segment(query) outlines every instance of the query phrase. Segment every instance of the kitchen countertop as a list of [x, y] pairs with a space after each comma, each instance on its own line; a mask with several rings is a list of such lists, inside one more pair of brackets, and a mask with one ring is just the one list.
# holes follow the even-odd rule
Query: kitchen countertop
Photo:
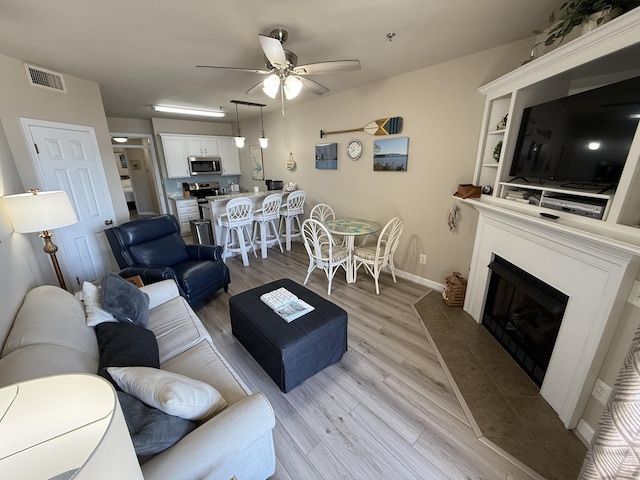
[[207, 201], [224, 201], [229, 200], [234, 198], [245, 197], [264, 197], [270, 194], [277, 193], [281, 194], [286, 193], [290, 193], [282, 190], [274, 190], [254, 192], [241, 192], [223, 195], [211, 196], [204, 197]]

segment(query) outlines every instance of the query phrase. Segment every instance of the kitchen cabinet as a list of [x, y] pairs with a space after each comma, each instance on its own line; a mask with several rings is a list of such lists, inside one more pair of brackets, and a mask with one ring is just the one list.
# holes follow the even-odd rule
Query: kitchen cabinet
[[163, 149], [168, 178], [182, 178], [190, 176], [185, 142], [184, 137], [172, 135], [161, 135]]
[[187, 154], [190, 156], [219, 156], [219, 151], [218, 138], [207, 136], [189, 136], [185, 138]]
[[241, 175], [240, 165], [239, 152], [235, 144], [235, 140], [231, 137], [218, 138], [218, 143], [220, 154], [222, 161], [222, 176], [231, 175]]
[[181, 233], [183, 236], [191, 234], [190, 224], [190, 220], [195, 220], [200, 219], [200, 213], [197, 200], [196, 198], [173, 198], [171, 199], [175, 204], [175, 208], [176, 216], [180, 224]]

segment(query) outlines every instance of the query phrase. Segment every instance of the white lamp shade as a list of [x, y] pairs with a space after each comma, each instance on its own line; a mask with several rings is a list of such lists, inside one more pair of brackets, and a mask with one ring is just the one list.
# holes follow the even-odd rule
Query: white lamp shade
[[0, 436], [7, 441], [0, 442], [0, 470], [5, 478], [68, 478], [94, 480], [100, 478], [112, 478], [143, 479], [142, 475], [125, 421], [113, 387], [99, 376], [85, 374], [69, 374], [42, 378], [12, 385], [0, 389]]
[[264, 149], [268, 147], [268, 143], [269, 139], [265, 137], [261, 137], [257, 140], [259, 140], [260, 147]]
[[65, 191], [49, 191], [47, 192], [40, 192], [36, 195], [29, 193], [5, 196], [2, 199], [14, 231], [18, 233], [29, 233], [61, 228], [76, 223], [78, 219]]
[[285, 96], [288, 100], [296, 98], [300, 92], [302, 88], [302, 83], [297, 77], [293, 76], [288, 76], [285, 81], [284, 88]]
[[245, 143], [245, 137], [239, 136], [234, 137], [234, 138], [237, 148], [243, 148]]
[[272, 74], [265, 79], [263, 83], [263, 92], [267, 95], [272, 98], [276, 98], [279, 89], [280, 83], [280, 79], [276, 74]]

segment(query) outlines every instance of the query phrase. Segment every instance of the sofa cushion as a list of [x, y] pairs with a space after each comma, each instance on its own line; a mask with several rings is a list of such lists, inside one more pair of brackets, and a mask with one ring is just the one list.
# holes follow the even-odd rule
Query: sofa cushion
[[150, 311], [149, 316], [149, 322], [147, 328], [155, 334], [158, 343], [160, 360], [161, 364], [187, 350], [204, 339], [211, 339], [202, 323], [188, 303], [183, 297], [178, 296], [169, 301], [162, 304]]
[[219, 410], [227, 405], [226, 401], [214, 387], [203, 382], [175, 373], [147, 367], [109, 367], [108, 372], [122, 390], [141, 400], [146, 404], [169, 414], [192, 420], [204, 420], [210, 418]]
[[13, 325], [2, 350], [2, 358], [17, 349], [36, 344], [54, 344], [78, 350], [88, 356], [98, 360], [98, 347], [93, 329], [86, 326], [84, 307], [81, 302], [68, 292], [56, 286], [47, 285], [34, 288], [26, 294], [23, 303], [14, 320]]
[[196, 428], [196, 423], [185, 419], [167, 414], [157, 409], [148, 406], [135, 397], [121, 391], [117, 393], [119, 402], [137, 455], [153, 455], [159, 453], [173, 445], [187, 434]]
[[216, 349], [212, 343], [203, 340], [193, 347], [167, 362], [160, 364], [163, 370], [174, 372], [206, 383], [213, 386], [227, 401], [231, 405], [246, 397], [251, 392], [235, 373]]
[[86, 323], [88, 327], [93, 327], [100, 323], [107, 322], [116, 322], [118, 321], [113, 315], [102, 308], [102, 297], [101, 288], [90, 282], [83, 282], [82, 295], [82, 300], [84, 304], [86, 317]]
[[129, 282], [115, 273], [109, 272], [104, 277], [102, 283], [102, 308], [113, 315], [118, 321], [133, 324], [142, 327], [146, 327], [148, 323], [149, 305], [149, 296], [140, 290], [133, 283]]
[[[14, 351], [0, 359], [0, 388], [13, 384], [48, 376], [75, 373], [86, 373], [95, 374], [98, 369], [97, 354], [94, 358], [77, 349], [55, 344], [43, 344], [28, 345]], [[95, 335], [91, 332], [93, 336], [95, 341]], [[92, 329], [84, 327], [91, 331]]]
[[95, 327], [96, 336], [98, 340], [100, 354], [98, 370], [98, 374], [104, 377], [117, 387], [107, 371], [107, 367], [118, 366], [142, 366], [159, 368], [158, 346], [155, 337], [151, 331], [138, 326], [120, 322], [114, 323], [107, 322], [100, 324]]

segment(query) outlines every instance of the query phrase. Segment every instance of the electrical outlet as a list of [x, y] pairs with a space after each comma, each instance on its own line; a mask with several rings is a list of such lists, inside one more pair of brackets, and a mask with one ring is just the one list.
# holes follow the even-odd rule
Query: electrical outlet
[[422, 264], [426, 264], [426, 255], [424, 254], [420, 254], [419, 259], [419, 263]]
[[612, 390], [613, 389], [599, 378], [597, 378], [592, 394], [602, 405], [606, 405], [607, 402]]
[[628, 299], [627, 301], [633, 305], [637, 307], [640, 307], [640, 282], [639, 280], [635, 280]]
[[179, 188], [182, 187], [182, 182], [176, 182], [176, 186]]

